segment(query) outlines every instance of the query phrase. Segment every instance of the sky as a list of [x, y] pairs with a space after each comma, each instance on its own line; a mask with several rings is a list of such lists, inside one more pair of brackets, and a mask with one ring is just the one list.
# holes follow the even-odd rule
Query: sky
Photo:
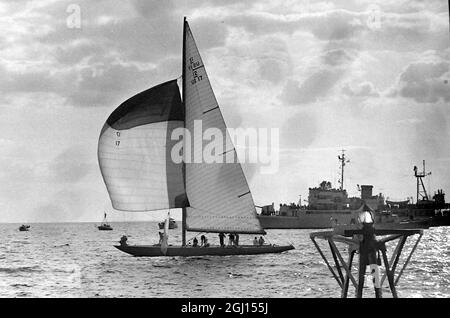
[[[0, 222], [100, 222], [105, 209], [111, 221], [160, 220], [166, 213], [128, 213], [113, 211], [97, 162], [97, 144], [100, 131], [109, 114], [122, 102], [137, 93], [165, 81], [181, 76], [182, 21], [187, 17], [227, 125], [234, 128], [278, 128], [280, 133], [280, 166], [275, 174], [261, 174], [256, 163], [243, 165], [256, 205], [287, 203], [307, 199], [308, 189], [327, 179], [338, 188], [340, 150], [344, 148], [350, 162], [346, 165], [344, 185], [350, 196], [359, 196], [356, 184], [372, 184], [376, 193], [380, 192], [392, 199], [404, 199], [416, 195], [413, 165], [422, 169], [422, 160], [426, 160], [426, 170], [433, 173], [424, 180], [429, 193], [442, 188], [450, 201], [450, 62], [448, 2], [444, 0], [328, 1], [273, 0], [227, 1], [223, 0], [105, 1], [4, 1], [0, 2], [0, 181]], [[171, 213], [179, 220], [179, 210]]]

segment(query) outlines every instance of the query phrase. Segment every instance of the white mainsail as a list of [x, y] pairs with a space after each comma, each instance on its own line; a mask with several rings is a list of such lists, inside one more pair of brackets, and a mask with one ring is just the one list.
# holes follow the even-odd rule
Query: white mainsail
[[[246, 179], [232, 143], [228, 142], [224, 146], [223, 150], [224, 156], [232, 155], [234, 159], [233, 163], [205, 163], [202, 159], [201, 163], [192, 162], [194, 158], [202, 158], [201, 153], [203, 147], [193, 147], [190, 152], [192, 154], [191, 163], [186, 162], [186, 191], [190, 206], [187, 210], [186, 217], [186, 230], [192, 231], [215, 232], [264, 233], [257, 217], [253, 199]], [[209, 80], [202, 60], [187, 22], [185, 22], [184, 33], [184, 89], [183, 96], [185, 107], [185, 128], [194, 135], [194, 121], [201, 121], [203, 131], [209, 128], [215, 128], [221, 131], [223, 136], [228, 136], [227, 129]]]

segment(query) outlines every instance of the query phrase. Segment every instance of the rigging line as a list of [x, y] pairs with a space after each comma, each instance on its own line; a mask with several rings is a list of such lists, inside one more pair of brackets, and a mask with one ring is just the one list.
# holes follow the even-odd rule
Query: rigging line
[[233, 148], [231, 149], [230, 149], [220, 154], [220, 156], [222, 156], [230, 152], [235, 151], [235, 149]]
[[190, 238], [187, 242], [189, 242], [200, 235], [207, 234], [207, 232], [198, 232], [197, 234]]
[[217, 107], [214, 107], [205, 111], [203, 111], [203, 115], [211, 111], [219, 108], [219, 106], [215, 106]]
[[250, 191], [247, 192], [237, 196], [239, 197], [237, 198], [240, 198], [248, 194], [250, 194]]

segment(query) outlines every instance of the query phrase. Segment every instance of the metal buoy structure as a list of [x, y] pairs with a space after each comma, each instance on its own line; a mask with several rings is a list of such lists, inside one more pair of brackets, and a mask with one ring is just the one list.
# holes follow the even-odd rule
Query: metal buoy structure
[[[337, 226], [331, 231], [314, 232], [309, 235], [311, 239], [325, 263], [341, 289], [341, 297], [347, 299], [350, 281], [356, 289], [356, 297], [362, 299], [367, 266], [370, 266], [371, 273], [374, 278], [375, 298], [382, 298], [382, 286], [387, 277], [387, 279], [392, 297], [397, 298], [398, 296], [396, 287], [401, 277], [420, 241], [423, 234], [423, 229], [377, 229], [370, 206], [369, 208], [365, 203], [358, 218], [360, 224], [354, 224], [341, 226]], [[396, 271], [399, 266], [400, 257], [403, 251], [406, 242], [409, 238], [415, 240], [412, 248], [397, 275]], [[335, 270], [332, 266], [316, 240], [319, 239], [327, 241], [335, 266]], [[389, 261], [386, 243], [398, 241]], [[336, 243], [343, 243], [346, 247], [349, 254], [346, 262], [343, 256]], [[352, 271], [355, 254], [359, 254], [357, 280]], [[384, 275], [380, 277], [379, 265], [382, 268], [384, 264]]]

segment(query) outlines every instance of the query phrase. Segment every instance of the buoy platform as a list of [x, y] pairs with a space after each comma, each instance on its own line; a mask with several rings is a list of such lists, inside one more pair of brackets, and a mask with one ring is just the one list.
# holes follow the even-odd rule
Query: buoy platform
[[[350, 282], [356, 288], [356, 298], [362, 298], [365, 278], [366, 268], [369, 264], [365, 260], [368, 252], [364, 244], [360, 243], [365, 234], [362, 229], [348, 228], [336, 229], [330, 231], [314, 232], [309, 235], [311, 239], [341, 289], [341, 297], [347, 299]], [[396, 287], [401, 277], [420, 241], [423, 235], [423, 229], [375, 229], [376, 238], [374, 243], [378, 253], [381, 253], [384, 269], [384, 273], [381, 279], [381, 288], [387, 277], [388, 284], [393, 297], [397, 298], [398, 296]], [[400, 257], [408, 239], [415, 240], [411, 249], [398, 274], [395, 273], [399, 266]], [[334, 269], [316, 240], [326, 240], [336, 267]], [[354, 256], [359, 253], [358, 279], [355, 278], [352, 272]], [[336, 243], [341, 243], [348, 249], [348, 257], [346, 262]], [[390, 242], [394, 243], [398, 241], [389, 260], [386, 244]], [[376, 295], [377, 298], [382, 295]]]

